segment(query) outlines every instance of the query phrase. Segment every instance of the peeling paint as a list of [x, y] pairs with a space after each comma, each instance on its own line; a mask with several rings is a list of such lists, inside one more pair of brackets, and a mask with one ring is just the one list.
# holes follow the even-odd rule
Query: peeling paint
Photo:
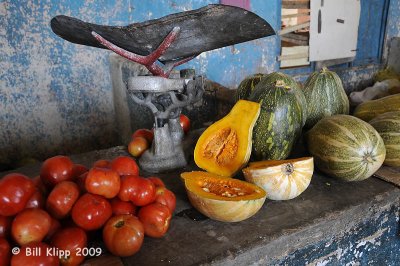
[[[19, 1], [9, 1], [0, 2], [0, 71], [0, 124], [2, 129], [0, 133], [0, 165], [8, 164], [25, 157], [32, 157], [40, 159], [59, 153], [75, 153], [117, 145], [117, 136], [108, 59], [109, 51], [72, 44], [56, 36], [48, 26], [51, 18], [59, 14], [69, 15], [93, 23], [115, 25], [126, 25], [131, 23], [203, 6], [216, 1], [196, 1], [196, 4], [185, 1], [173, 1], [177, 4], [172, 8], [168, 8], [170, 1], [149, 1], [145, 4], [141, 1], [114, 1], [102, 2], [85, 0], [81, 2], [65, 1], [29, 1], [23, 4]], [[202, 68], [206, 70], [207, 61]]]
[[[116, 127], [108, 58], [110, 51], [72, 44], [56, 36], [49, 27], [50, 19], [56, 15], [63, 14], [75, 17], [93, 23], [123, 26], [132, 23], [161, 17], [173, 13], [191, 10], [210, 4], [220, 3], [218, 0], [148, 0], [96, 1], [92, 0], [78, 1], [70, 1], [36, 0], [27, 2], [6, 0], [0, 3], [0, 91], [0, 164], [8, 164], [25, 157], [34, 157], [40, 159], [59, 153], [76, 153], [120, 144]], [[227, 87], [234, 88], [247, 76], [256, 73], [268, 73], [279, 70], [279, 64], [276, 59], [280, 49], [279, 36], [265, 38], [204, 53], [179, 68], [195, 68], [198, 74], [204, 74], [210, 79], [220, 83]], [[280, 24], [280, 1], [251, 0], [251, 10], [268, 21], [275, 30], [279, 30]], [[377, 67], [359, 69], [351, 72], [343, 69], [341, 76], [347, 90], [367, 86], [363, 80], [369, 81]], [[390, 7], [386, 39], [399, 35], [400, 25], [397, 15], [400, 11], [400, 0], [390, 1]], [[298, 80], [305, 80], [306, 75], [294, 77]]]
[[[362, 239], [356, 242], [356, 249], [357, 249], [368, 244], [371, 244], [376, 246], [380, 246], [380, 241], [376, 241], [388, 230], [388, 228], [384, 228], [379, 230], [373, 234]], [[387, 216], [386, 219], [387, 220], [388, 220]]]
[[400, 22], [399, 18], [400, 10], [400, 1], [398, 0], [393, 0], [389, 2], [389, 10], [387, 22], [386, 27], [385, 46], [384, 53], [384, 58], [387, 58], [388, 54], [389, 42], [393, 37], [399, 37], [400, 35]]
[[346, 265], [350, 266], [357, 265], [397, 265], [400, 260], [400, 254], [397, 252], [400, 247], [400, 240], [397, 234], [399, 227], [398, 220], [400, 207], [394, 204], [392, 207], [384, 210], [375, 217], [371, 217], [364, 222], [351, 227], [337, 235], [333, 238], [322, 241], [296, 251], [279, 260], [274, 261], [271, 265], [311, 265], [315, 266], [330, 265]]

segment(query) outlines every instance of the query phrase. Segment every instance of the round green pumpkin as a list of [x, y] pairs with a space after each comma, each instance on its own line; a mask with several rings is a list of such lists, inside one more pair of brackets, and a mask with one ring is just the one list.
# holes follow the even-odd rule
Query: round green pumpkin
[[375, 118], [369, 122], [378, 132], [382, 138], [384, 142], [386, 149], [386, 156], [384, 164], [389, 166], [400, 167], [400, 111], [393, 112], [388, 112], [380, 115]]
[[312, 73], [307, 80], [303, 90], [307, 103], [307, 115], [306, 128], [310, 128], [323, 118], [337, 114], [349, 114], [349, 101], [342, 84], [342, 81], [336, 73], [328, 70], [327, 68], [323, 68], [321, 71]]
[[260, 87], [266, 87], [270, 84], [274, 84], [279, 80], [283, 81], [284, 83], [295, 91], [295, 94], [302, 107], [303, 113], [303, 119], [302, 126], [304, 126], [306, 122], [307, 118], [307, 104], [305, 96], [302, 90], [301, 89], [301, 84], [297, 82], [290, 76], [281, 72], [273, 72], [269, 74], [268, 74], [262, 78], [262, 79], [259, 83], [260, 85], [256, 84]]
[[345, 115], [333, 115], [335, 116], [326, 117], [319, 121], [312, 129], [307, 132], [306, 137], [308, 149], [314, 159], [316, 167], [330, 176], [338, 178], [347, 181], [359, 181], [368, 178], [380, 168], [385, 158], [386, 152], [383, 140], [376, 130], [369, 124], [353, 116]]
[[256, 86], [261, 80], [265, 75], [265, 74], [258, 73], [247, 77], [243, 80], [241, 82], [238, 87], [236, 91], [235, 98], [236, 102], [242, 99], [243, 100], [247, 100], [250, 95], [253, 91]]
[[259, 83], [253, 93], [250, 95], [249, 100], [260, 103], [261, 108], [259, 117], [253, 129], [253, 149], [252, 156], [258, 160], [278, 160], [287, 158], [301, 133], [303, 118], [302, 106], [296, 95], [296, 89], [289, 87], [283, 80], [279, 80], [272, 84], [267, 83], [263, 84]]

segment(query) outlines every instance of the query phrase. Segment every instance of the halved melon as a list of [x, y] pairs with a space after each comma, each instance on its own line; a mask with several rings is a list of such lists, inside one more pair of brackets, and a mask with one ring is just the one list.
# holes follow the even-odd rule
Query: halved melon
[[244, 220], [252, 216], [258, 212], [264, 203], [266, 198], [266, 194], [264, 190], [256, 185], [241, 180], [219, 176], [214, 174], [200, 171], [188, 172], [180, 174], [185, 183], [185, 186], [189, 200], [196, 209], [203, 214], [212, 219], [225, 222], [236, 222]]
[[252, 139], [253, 127], [256, 122], [260, 112], [260, 104], [244, 100], [239, 100], [233, 107], [228, 115], [213, 124], [204, 131], [197, 142], [194, 152], [194, 159], [197, 166], [207, 171], [218, 175], [230, 177], [244, 166], [246, 165], [250, 157], [252, 146]]
[[277, 200], [287, 200], [292, 199], [298, 196], [309, 186], [313, 173], [314, 168], [313, 157], [306, 157], [302, 158], [287, 160], [273, 160], [250, 163], [249, 167], [242, 170], [246, 180], [261, 187], [266, 191], [268, 199]]

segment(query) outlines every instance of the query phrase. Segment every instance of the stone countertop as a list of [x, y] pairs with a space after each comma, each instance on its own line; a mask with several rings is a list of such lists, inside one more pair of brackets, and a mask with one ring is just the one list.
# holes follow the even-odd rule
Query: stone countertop
[[[193, 215], [198, 218], [202, 217], [192, 208], [187, 198], [183, 184], [179, 177], [180, 172], [198, 170], [192, 163], [180, 171], [157, 175], [165, 182], [166, 186], [176, 194], [177, 200], [177, 206], [168, 233], [161, 239], [146, 238], [140, 251], [131, 257], [121, 258], [106, 255], [95, 259], [87, 260], [86, 265], [197, 265], [202, 264], [225, 265], [247, 265], [253, 263], [267, 264], [272, 261], [282, 258], [295, 251], [317, 242], [340, 235], [347, 234], [352, 227], [374, 217], [379, 217], [380, 212], [389, 208], [394, 205], [399, 205], [400, 189], [393, 185], [373, 177], [361, 182], [347, 183], [326, 177], [316, 171], [308, 189], [297, 198], [287, 201], [273, 201], [267, 199], [264, 205], [256, 215], [244, 221], [235, 223], [225, 223], [207, 219], [192, 220]], [[98, 159], [111, 159], [117, 156], [126, 154], [125, 147], [115, 147], [110, 149], [95, 151], [71, 157], [75, 163], [81, 163], [89, 166]], [[36, 164], [15, 170], [33, 177], [38, 174], [40, 165]], [[145, 177], [151, 174], [142, 173]]]

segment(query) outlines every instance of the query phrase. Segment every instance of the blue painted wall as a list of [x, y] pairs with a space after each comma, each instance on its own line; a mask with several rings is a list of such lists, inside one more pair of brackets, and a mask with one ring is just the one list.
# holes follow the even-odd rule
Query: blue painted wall
[[389, 210], [385, 210], [378, 218], [369, 220], [356, 226], [344, 234], [338, 233], [335, 237], [309, 246], [287, 255], [285, 258], [272, 262], [271, 265], [378, 265], [393, 266], [397, 265], [400, 260], [400, 255], [398, 251], [400, 247], [400, 240], [398, 236], [399, 224], [398, 215], [399, 207], [393, 207]]
[[[108, 60], [109, 52], [105, 50], [72, 44], [56, 36], [49, 27], [49, 22], [54, 15], [63, 14], [79, 18], [85, 21], [102, 24], [121, 25], [157, 18], [172, 13], [195, 9], [205, 5], [220, 2], [216, 0], [104, 0], [96, 1], [38, 0], [32, 1], [6, 0], [0, 2], [0, 165], [13, 163], [17, 160], [26, 157], [34, 157], [40, 159], [59, 153], [76, 153], [102, 147], [108, 147], [118, 144], [118, 133], [116, 127]], [[266, 38], [205, 53], [182, 67], [192, 67], [209, 78], [229, 87], [235, 87], [245, 76], [258, 72], [265, 73], [280, 70], [276, 58], [280, 49], [279, 39], [276, 35]], [[280, 1], [251, 0], [251, 9], [270, 23], [274, 29], [278, 30], [280, 26]], [[398, 16], [400, 0], [391, 0], [388, 21], [388, 36], [399, 36], [399, 23]], [[357, 81], [359, 76], [370, 78], [374, 67], [366, 68], [362, 67], [352, 73], [348, 79]], [[356, 73], [365, 73], [360, 76]]]
[[390, 39], [394, 37], [399, 37], [400, 35], [400, 23], [399, 19], [400, 9], [400, 1], [398, 0], [391, 0], [390, 2], [388, 15], [387, 18], [386, 30], [385, 41], [385, 45], [384, 56], [387, 57], [387, 51]]

